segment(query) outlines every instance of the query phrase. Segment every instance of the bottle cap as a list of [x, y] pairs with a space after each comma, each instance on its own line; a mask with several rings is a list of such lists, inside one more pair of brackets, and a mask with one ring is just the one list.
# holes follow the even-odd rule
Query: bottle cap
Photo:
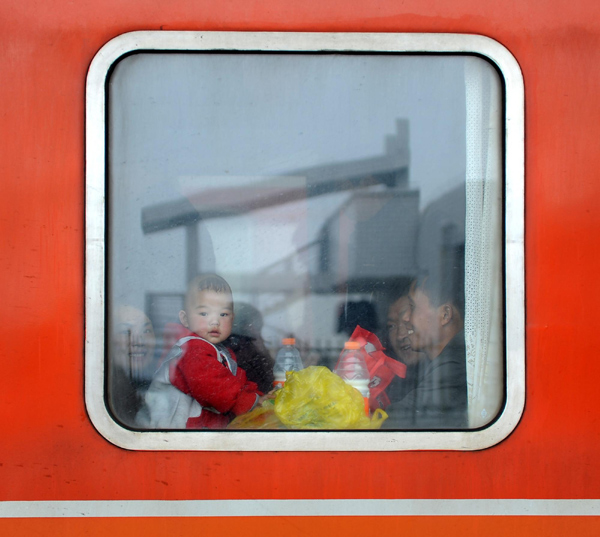
[[356, 341], [347, 341], [344, 346], [344, 349], [347, 350], [356, 350], [360, 349], [360, 343]]
[[285, 345], [295, 345], [295, 338], [285, 338], [282, 340], [282, 344]]

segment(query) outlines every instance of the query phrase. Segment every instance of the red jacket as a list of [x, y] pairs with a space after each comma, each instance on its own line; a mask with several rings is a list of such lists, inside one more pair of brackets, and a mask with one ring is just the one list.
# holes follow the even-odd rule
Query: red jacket
[[166, 361], [159, 367], [145, 396], [145, 403], [136, 417], [136, 424], [142, 428], [161, 429], [208, 428], [212, 429], [225, 428], [233, 416], [248, 412], [255, 406], [261, 393], [255, 383], [247, 380], [245, 371], [237, 366], [234, 355], [221, 345], [216, 346], [188, 331], [187, 335], [177, 341], [170, 351]]
[[[172, 384], [181, 391], [193, 397], [203, 408], [202, 414], [198, 417], [189, 417], [186, 428], [221, 428], [226, 426], [230, 419], [225, 415], [231, 413], [237, 416], [249, 412], [255, 405], [260, 394], [256, 383], [247, 380], [245, 371], [237, 366], [233, 352], [229, 350], [232, 361], [228, 362], [227, 358], [221, 353], [216, 357], [215, 347], [202, 339], [192, 339], [181, 346], [184, 355], [169, 364], [169, 376]], [[220, 414], [213, 413], [210, 409], [217, 410]]]

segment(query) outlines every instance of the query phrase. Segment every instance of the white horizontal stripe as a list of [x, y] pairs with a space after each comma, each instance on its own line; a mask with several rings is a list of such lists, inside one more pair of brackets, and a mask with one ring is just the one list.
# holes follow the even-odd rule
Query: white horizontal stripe
[[200, 500], [178, 501], [144, 501], [140, 500], [110, 501], [10, 501], [0, 502], [0, 518], [106, 517], [192, 517], [295, 516], [600, 516], [600, 500], [538, 500], [518, 499], [412, 500], [355, 499], [351, 500]]

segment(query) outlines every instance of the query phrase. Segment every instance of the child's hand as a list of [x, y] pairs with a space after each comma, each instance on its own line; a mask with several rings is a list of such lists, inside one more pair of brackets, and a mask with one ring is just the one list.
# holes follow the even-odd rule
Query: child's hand
[[262, 396], [259, 396], [258, 403], [258, 405], [262, 405], [263, 401], [275, 399], [276, 395], [276, 390], [273, 390], [268, 393]]

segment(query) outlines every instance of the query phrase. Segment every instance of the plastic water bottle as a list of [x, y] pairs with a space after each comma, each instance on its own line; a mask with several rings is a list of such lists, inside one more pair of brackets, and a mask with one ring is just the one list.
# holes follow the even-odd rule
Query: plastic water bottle
[[344, 346], [344, 350], [335, 366], [334, 373], [341, 377], [344, 381], [358, 390], [364, 398], [365, 414], [369, 417], [369, 401], [370, 393], [369, 388], [370, 378], [368, 369], [360, 348], [360, 343], [353, 341], [347, 341]]
[[273, 387], [277, 389], [281, 388], [284, 386], [286, 378], [286, 372], [291, 371], [298, 371], [303, 369], [303, 365], [299, 352], [295, 346], [295, 338], [284, 338], [282, 341], [282, 347], [277, 353], [273, 371], [274, 375]]

